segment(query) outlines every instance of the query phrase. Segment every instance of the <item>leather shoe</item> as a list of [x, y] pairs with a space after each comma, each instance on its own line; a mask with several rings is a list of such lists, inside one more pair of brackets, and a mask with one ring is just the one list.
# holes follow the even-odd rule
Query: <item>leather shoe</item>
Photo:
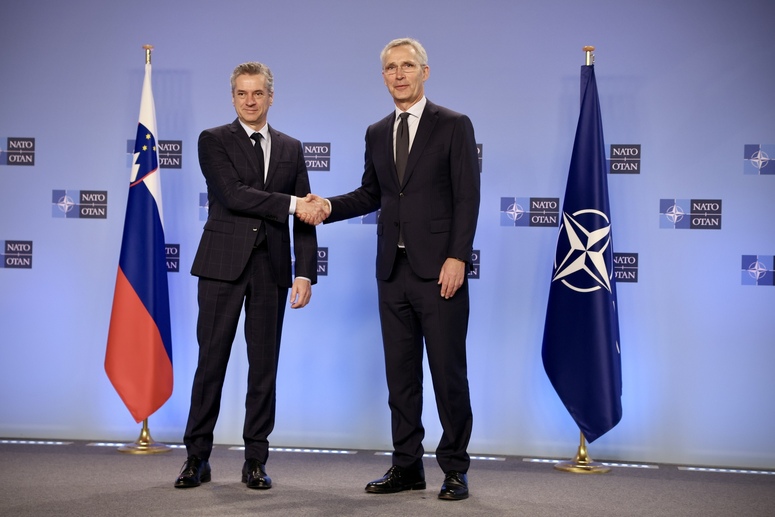
[[211, 469], [208, 461], [202, 459], [195, 455], [190, 455], [187, 459], [183, 466], [179, 475], [174, 484], [174, 488], [187, 488], [198, 487], [202, 483], [211, 481]]
[[423, 468], [413, 469], [409, 469], [393, 465], [382, 478], [369, 482], [366, 486], [365, 490], [370, 493], [393, 493], [408, 490], [424, 490], [426, 487]]
[[444, 500], [461, 500], [469, 497], [467, 474], [454, 471], [449, 471], [445, 473], [445, 480], [441, 488], [438, 498]]
[[242, 482], [246, 484], [248, 488], [255, 489], [268, 489], [272, 487], [272, 479], [266, 474], [265, 465], [260, 463], [257, 459], [252, 458], [245, 461], [242, 471]]

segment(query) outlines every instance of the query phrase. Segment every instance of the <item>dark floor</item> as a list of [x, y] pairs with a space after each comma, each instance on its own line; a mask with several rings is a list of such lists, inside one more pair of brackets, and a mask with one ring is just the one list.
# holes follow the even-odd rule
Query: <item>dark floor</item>
[[194, 489], [173, 489], [173, 483], [185, 459], [185, 450], [177, 448], [162, 454], [145, 455], [121, 454], [113, 447], [96, 446], [82, 442], [67, 442], [62, 445], [11, 443], [0, 441], [0, 516], [160, 516], [181, 515], [236, 516], [241, 515], [290, 516], [420, 516], [441, 515], [492, 516], [496, 515], [555, 516], [560, 515], [637, 516], [775, 516], [775, 472], [735, 473], [684, 470], [672, 465], [652, 465], [648, 468], [614, 466], [609, 474], [569, 474], [554, 469], [551, 463], [530, 462], [516, 456], [473, 460], [469, 474], [471, 498], [458, 502], [440, 501], [436, 496], [444, 477], [432, 457], [425, 460], [427, 490], [385, 495], [366, 494], [365, 483], [382, 475], [390, 465], [390, 456], [372, 451], [351, 451], [347, 454], [274, 450], [266, 467], [275, 484], [270, 491], [249, 490], [239, 481], [244, 452], [227, 446], [216, 446], [211, 457], [212, 481]]

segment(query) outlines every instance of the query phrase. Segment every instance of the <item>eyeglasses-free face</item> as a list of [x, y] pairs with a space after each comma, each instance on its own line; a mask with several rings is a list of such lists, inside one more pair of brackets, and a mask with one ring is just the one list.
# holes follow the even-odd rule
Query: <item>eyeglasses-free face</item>
[[239, 118], [242, 122], [257, 131], [265, 125], [269, 108], [273, 102], [273, 94], [268, 91], [266, 87], [266, 77], [263, 75], [253, 75], [243, 74], [236, 78], [234, 91], [232, 93], [232, 101]]

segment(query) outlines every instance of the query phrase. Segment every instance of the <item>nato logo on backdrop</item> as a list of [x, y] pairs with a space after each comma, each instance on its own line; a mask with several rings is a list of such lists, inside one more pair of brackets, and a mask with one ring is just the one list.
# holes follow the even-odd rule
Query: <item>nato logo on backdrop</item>
[[35, 138], [15, 137], [8, 137], [6, 149], [4, 151], [5, 156], [3, 160], [3, 165], [18, 166], [35, 166]]
[[317, 274], [320, 276], [328, 276], [328, 270], [329, 254], [328, 247], [319, 247], [317, 253], [318, 254], [317, 261]]
[[165, 244], [165, 256], [166, 260], [167, 272], [179, 272], [180, 262], [180, 244]]
[[614, 276], [617, 282], [634, 283], [638, 283], [638, 253], [614, 252], [613, 254], [614, 270]]
[[308, 171], [330, 171], [331, 147], [331, 143], [314, 142], [308, 143], [304, 142], [303, 145], [303, 152], [306, 165]]
[[641, 156], [641, 144], [635, 144], [625, 145], [623, 144], [612, 144], [610, 147], [609, 174], [640, 174]]
[[468, 279], [480, 279], [480, 270], [481, 250], [473, 249], [470, 257], [471, 269], [468, 273]]
[[158, 142], [159, 168], [178, 169], [182, 169], [182, 141], [176, 140], [161, 140]]
[[520, 197], [501, 197], [500, 212], [500, 226], [533, 227], [559, 227], [559, 209], [560, 203], [558, 198], [532, 197], [528, 198]]
[[107, 219], [108, 197], [107, 191], [81, 190], [52, 190], [52, 217], [57, 218], [102, 219]]
[[771, 163], [775, 157], [775, 144], [766, 145], [762, 144], [746, 144], [744, 147], [744, 174], [753, 175], [775, 175], [775, 164]]
[[722, 199], [660, 199], [660, 228], [667, 229], [721, 229], [722, 217]]
[[8, 240], [6, 241], [0, 241], [2, 252], [2, 260], [0, 267], [8, 269], [32, 269], [33, 241], [28, 241]]
[[771, 255], [743, 255], [741, 266], [741, 285], [771, 286], [775, 285], [775, 257]]
[[[159, 158], [159, 167], [162, 169], [182, 169], [182, 154], [183, 152], [181, 140], [158, 140], [157, 147]], [[131, 167], [134, 159], [135, 139], [127, 140], [127, 166]]]

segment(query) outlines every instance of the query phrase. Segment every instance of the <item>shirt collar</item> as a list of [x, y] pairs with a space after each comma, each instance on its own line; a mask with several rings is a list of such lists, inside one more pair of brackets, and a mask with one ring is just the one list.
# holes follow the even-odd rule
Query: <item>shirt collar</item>
[[[241, 120], [238, 120], [240, 124], [246, 132], [250, 138], [256, 131], [242, 122]], [[268, 141], [268, 124], [266, 124], [257, 132], [261, 134], [265, 141]]]
[[[420, 100], [409, 108], [409, 109], [405, 111], [414, 117], [420, 118], [425, 107], [426, 106], [427, 100], [424, 95]], [[403, 111], [396, 107], [396, 119]]]

